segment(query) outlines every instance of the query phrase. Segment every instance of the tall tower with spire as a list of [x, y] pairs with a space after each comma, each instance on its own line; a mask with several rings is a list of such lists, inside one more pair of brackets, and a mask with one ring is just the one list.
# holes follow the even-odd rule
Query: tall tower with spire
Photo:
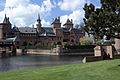
[[40, 14], [38, 14], [37, 25], [36, 23], [37, 29], [38, 30], [36, 31], [41, 32], [41, 28], [42, 24], [41, 23]]
[[7, 34], [11, 31], [11, 26], [12, 26], [9, 20], [9, 17], [6, 16], [6, 13], [2, 23], [0, 23], [0, 40], [5, 39], [7, 38]]
[[52, 25], [53, 29], [60, 29], [61, 28], [60, 17], [53, 19]]

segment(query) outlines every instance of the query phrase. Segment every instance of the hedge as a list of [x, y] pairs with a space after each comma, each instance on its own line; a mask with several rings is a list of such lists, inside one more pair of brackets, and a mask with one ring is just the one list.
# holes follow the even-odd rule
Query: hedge
[[65, 47], [65, 48], [70, 49], [92, 49], [97, 45], [85, 45], [73, 46], [68, 45], [66, 46]]

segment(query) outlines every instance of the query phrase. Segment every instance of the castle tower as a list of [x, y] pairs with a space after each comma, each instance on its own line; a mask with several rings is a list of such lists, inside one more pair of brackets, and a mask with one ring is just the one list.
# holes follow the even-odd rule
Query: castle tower
[[38, 13], [37, 25], [36, 23], [37, 28], [37, 32], [41, 32], [41, 25], [42, 27], [40, 16]]
[[6, 13], [4, 18], [3, 23], [0, 23], [0, 40], [5, 39], [7, 38], [7, 34], [11, 31], [11, 26], [12, 26], [9, 20], [9, 17], [6, 17]]
[[71, 18], [71, 22], [68, 18], [66, 22], [63, 26], [68, 29], [73, 28], [73, 22]]
[[52, 25], [53, 29], [60, 29], [61, 28], [60, 17], [53, 19]]
[[6, 17], [6, 13], [3, 21], [3, 23], [8, 25], [8, 28], [12, 29], [11, 28], [11, 24], [9, 20], [9, 17]]
[[61, 44], [62, 44], [63, 38], [63, 32], [61, 27], [60, 18], [60, 17], [53, 19], [52, 26], [54, 32], [56, 36], [56, 44], [60, 43]]

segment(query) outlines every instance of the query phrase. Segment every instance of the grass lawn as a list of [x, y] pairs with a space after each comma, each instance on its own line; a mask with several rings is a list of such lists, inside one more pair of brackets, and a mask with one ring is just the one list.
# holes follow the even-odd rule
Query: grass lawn
[[92, 62], [83, 64], [79, 63], [81, 64], [74, 64], [58, 66], [51, 67], [39, 68], [32, 69], [28, 70], [22, 70], [14, 71], [4, 72], [0, 72], [0, 80], [120, 80], [120, 59], [115, 59], [117, 60], [109, 60], [96, 62]]

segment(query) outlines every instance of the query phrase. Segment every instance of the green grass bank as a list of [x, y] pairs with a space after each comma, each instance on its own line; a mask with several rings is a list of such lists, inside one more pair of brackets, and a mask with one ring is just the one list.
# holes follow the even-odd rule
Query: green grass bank
[[108, 60], [96, 62], [85, 63], [83, 64], [84, 63], [76, 64], [72, 64], [59, 66], [49, 67], [42, 68], [38, 68], [27, 70], [22, 70], [12, 71], [4, 72], [0, 72], [0, 80], [120, 80], [120, 59], [115, 59], [117, 60]]

